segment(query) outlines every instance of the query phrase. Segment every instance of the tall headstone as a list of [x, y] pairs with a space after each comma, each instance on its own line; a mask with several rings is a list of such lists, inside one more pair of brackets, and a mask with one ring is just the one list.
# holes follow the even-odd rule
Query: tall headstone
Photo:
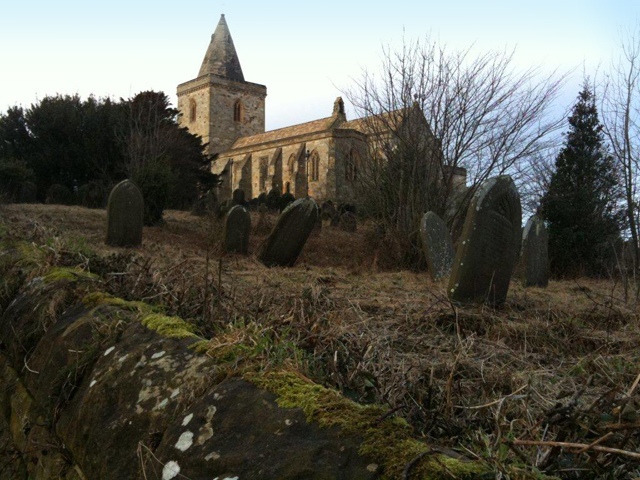
[[258, 258], [262, 263], [269, 267], [274, 266], [293, 266], [301, 252], [319, 217], [319, 210], [315, 201], [310, 198], [296, 200], [283, 211], [271, 233], [262, 245]]
[[107, 211], [107, 230], [105, 244], [116, 247], [128, 247], [139, 246], [142, 241], [142, 237], [144, 210], [144, 201], [141, 192], [135, 184], [127, 179], [117, 184], [111, 192], [108, 200]]
[[427, 263], [430, 274], [433, 279], [438, 280], [450, 274], [454, 260], [455, 252], [449, 231], [447, 226], [441, 218], [431, 210], [423, 216], [420, 226], [420, 234], [422, 247]]
[[270, 229], [270, 224], [267, 215], [269, 209], [267, 205], [263, 203], [259, 205], [259, 216], [258, 221], [255, 232], [259, 234], [269, 233]]
[[524, 265], [525, 286], [546, 287], [548, 284], [548, 276], [549, 272], [548, 263], [548, 238], [546, 228], [542, 219], [538, 215], [534, 215], [528, 221], [523, 232], [522, 260]]
[[236, 205], [231, 208], [226, 216], [224, 230], [224, 249], [226, 253], [248, 254], [249, 237], [251, 229], [251, 222], [250, 215], [246, 208], [240, 205]]
[[520, 251], [521, 241], [521, 207], [519, 194], [511, 177], [505, 175], [486, 180], [474, 194], [468, 209], [449, 281], [448, 294], [452, 300], [461, 303], [487, 303], [497, 306], [505, 301], [514, 267]]
[[238, 188], [233, 191], [232, 196], [232, 205], [240, 205], [244, 206], [246, 203], [244, 190]]
[[353, 232], [357, 231], [357, 220], [356, 216], [352, 213], [347, 211], [340, 216], [339, 224], [339, 228], [344, 231]]

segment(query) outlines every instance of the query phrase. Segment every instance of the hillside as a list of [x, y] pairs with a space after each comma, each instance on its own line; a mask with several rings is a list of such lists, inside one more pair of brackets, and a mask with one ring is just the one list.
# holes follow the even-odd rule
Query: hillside
[[[538, 469], [561, 478], [634, 478], [640, 474], [638, 465], [639, 425], [636, 410], [640, 397], [637, 388], [640, 332], [634, 291], [625, 302], [623, 284], [612, 280], [551, 281], [547, 289], [525, 288], [514, 278], [506, 304], [500, 308], [458, 308], [448, 301], [443, 283], [433, 283], [426, 273], [396, 269], [372, 225], [361, 226], [355, 234], [325, 226], [310, 238], [295, 268], [265, 268], [253, 256], [220, 256], [220, 224], [176, 210], [167, 212], [164, 226], [145, 228], [141, 249], [114, 249], [103, 245], [105, 211], [52, 205], [8, 205], [0, 209], [3, 241], [21, 241], [40, 247], [39, 271], [56, 267], [75, 268], [101, 277], [105, 293], [129, 301], [140, 301], [186, 321], [198, 337], [207, 340], [206, 354], [214, 358], [252, 345], [251, 360], [261, 374], [275, 370], [294, 372], [362, 404], [376, 404], [388, 409], [383, 418], [405, 418], [414, 436], [439, 451], [454, 451], [494, 471], [515, 478], [539, 478]], [[254, 254], [267, 232], [254, 232], [249, 251]], [[587, 445], [559, 448], [555, 441]], [[405, 463], [410, 475], [416, 464]]]

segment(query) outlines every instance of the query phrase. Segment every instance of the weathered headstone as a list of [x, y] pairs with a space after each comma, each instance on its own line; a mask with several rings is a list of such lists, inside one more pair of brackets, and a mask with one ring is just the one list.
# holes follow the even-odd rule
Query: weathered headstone
[[522, 259], [524, 266], [525, 282], [525, 286], [546, 287], [548, 284], [548, 238], [546, 228], [542, 219], [539, 216], [535, 215], [528, 220], [523, 232]]
[[290, 204], [294, 203], [295, 199], [295, 198], [292, 194], [287, 192], [281, 196], [280, 203], [280, 211], [283, 212]]
[[430, 211], [423, 216], [420, 226], [420, 235], [421, 243], [431, 277], [435, 280], [437, 280], [450, 274], [454, 260], [455, 252], [449, 231], [447, 226], [441, 218], [435, 213]]
[[216, 195], [213, 191], [208, 191], [199, 199], [195, 203], [192, 210], [192, 214], [199, 216], [205, 216], [215, 214], [219, 211], [220, 206], [218, 203]]
[[111, 192], [108, 200], [107, 209], [107, 231], [105, 244], [116, 247], [126, 247], [139, 246], [142, 241], [142, 235], [144, 211], [144, 201], [141, 193], [137, 186], [129, 180], [124, 180], [116, 185]]
[[280, 191], [277, 189], [274, 189], [270, 190], [267, 196], [267, 204], [270, 210], [277, 210], [279, 207], [281, 198]]
[[224, 234], [224, 249], [226, 253], [248, 254], [249, 237], [251, 229], [251, 222], [250, 215], [246, 208], [240, 205], [236, 205], [230, 209], [225, 219]]
[[265, 192], [261, 192], [257, 199], [259, 204], [267, 204], [268, 198], [267, 194]]
[[271, 227], [269, 221], [267, 217], [267, 213], [269, 209], [266, 204], [262, 203], [259, 207], [259, 215], [258, 222], [256, 228], [256, 233], [262, 234], [269, 232]]
[[461, 235], [458, 241], [458, 248], [448, 286], [448, 295], [454, 301], [462, 303], [488, 303], [497, 306], [505, 301], [514, 267], [520, 250], [521, 240], [521, 207], [519, 195], [511, 176], [500, 176], [486, 180], [475, 193], [469, 206]]
[[353, 232], [357, 231], [357, 220], [356, 216], [352, 213], [347, 211], [340, 216], [339, 224], [339, 228], [344, 231]]
[[274, 266], [293, 266], [302, 250], [319, 217], [319, 209], [314, 200], [310, 198], [296, 200], [283, 211], [271, 233], [262, 245], [258, 258], [262, 263], [269, 267]]
[[232, 196], [232, 205], [240, 205], [244, 206], [246, 202], [245, 201], [245, 195], [244, 190], [243, 190], [239, 188], [233, 191]]
[[321, 211], [321, 220], [324, 221], [331, 221], [333, 218], [337, 213], [337, 211], [331, 201], [327, 201], [322, 204]]

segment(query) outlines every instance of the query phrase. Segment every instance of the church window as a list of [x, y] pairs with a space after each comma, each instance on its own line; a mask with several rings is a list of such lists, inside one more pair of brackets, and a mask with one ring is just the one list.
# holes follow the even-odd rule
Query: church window
[[243, 122], [244, 120], [244, 107], [241, 101], [237, 99], [234, 105], [234, 121], [239, 122]]
[[260, 184], [260, 191], [263, 192], [266, 190], [266, 182], [268, 174], [268, 157], [261, 157], [260, 160], [260, 176], [259, 180]]
[[197, 107], [196, 103], [194, 99], [191, 99], [190, 101], [189, 116], [190, 122], [194, 122], [196, 119], [197, 111]]
[[311, 180], [314, 181], [318, 181], [319, 179], [319, 174], [320, 160], [318, 152], [314, 150], [311, 155], [310, 158]]
[[345, 167], [345, 179], [349, 181], [354, 181], [357, 176], [357, 168], [359, 161], [359, 155], [355, 149], [351, 149], [349, 153], [346, 158]]
[[295, 171], [295, 163], [296, 161], [295, 156], [293, 153], [289, 158], [288, 163], [289, 178], [293, 178]]

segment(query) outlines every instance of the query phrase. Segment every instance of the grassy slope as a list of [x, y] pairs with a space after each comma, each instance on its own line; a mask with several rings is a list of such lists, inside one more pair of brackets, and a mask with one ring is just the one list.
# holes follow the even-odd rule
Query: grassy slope
[[[542, 439], [549, 410], [559, 402], [566, 405], [584, 387], [576, 402], [577, 408], [596, 405], [589, 414], [579, 418], [593, 430], [582, 438], [568, 422], [548, 425], [545, 440], [568, 431], [568, 440], [589, 441], [606, 432], [601, 424], [620, 422], [620, 392], [627, 390], [637, 376], [639, 331], [636, 305], [621, 301], [621, 287], [608, 281], [581, 280], [551, 283], [548, 289], [524, 289], [515, 280], [504, 309], [455, 309], [447, 302], [443, 285], [430, 282], [425, 274], [390, 269], [384, 248], [374, 248], [373, 235], [366, 227], [353, 235], [327, 227], [310, 239], [298, 264], [292, 269], [266, 269], [252, 257], [224, 257], [221, 262], [217, 245], [219, 227], [181, 212], [168, 212], [166, 226], [144, 229], [144, 244], [133, 261], [125, 258], [111, 285], [116, 293], [129, 292], [133, 298], [164, 304], [168, 314], [190, 319], [204, 334], [227, 330], [226, 344], [246, 338], [246, 327], [257, 330], [271, 342], [290, 344], [306, 353], [307, 358], [282, 358], [281, 350], [266, 343], [262, 351], [266, 362], [293, 364], [311, 377], [337, 387], [353, 398], [390, 405], [430, 442], [447, 447], [463, 447], [492, 461], [499, 470], [505, 462], [522, 457], [530, 464], [536, 462], [535, 451], [502, 448], [510, 438]], [[76, 251], [88, 247], [102, 254], [122, 254], [103, 245], [104, 212], [73, 207], [30, 205], [16, 205], [3, 208], [0, 218], [16, 236], [65, 237], [74, 241]], [[615, 392], [610, 403], [595, 402], [608, 391]], [[263, 236], [253, 235], [250, 250], [255, 252]], [[635, 435], [631, 435], [624, 447], [633, 449]]]

